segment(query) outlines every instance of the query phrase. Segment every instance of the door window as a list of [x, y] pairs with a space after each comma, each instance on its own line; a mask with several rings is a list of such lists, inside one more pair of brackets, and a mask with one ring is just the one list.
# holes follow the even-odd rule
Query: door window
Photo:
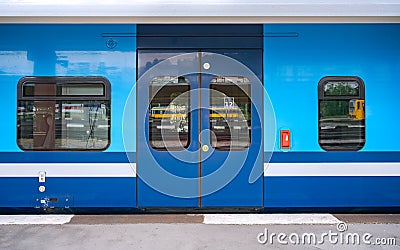
[[251, 87], [250, 82], [246, 77], [236, 76], [219, 76], [213, 78], [210, 83], [211, 94], [210, 95], [210, 119], [211, 141], [212, 147], [219, 151], [243, 150], [249, 147], [251, 143]]
[[150, 102], [149, 107], [148, 121], [149, 135], [149, 140], [151, 147], [157, 150], [182, 150], [189, 146], [189, 141], [190, 116], [189, 112], [190, 108], [190, 81], [184, 77], [170, 76], [160, 76], [152, 79], [149, 88], [149, 98]]

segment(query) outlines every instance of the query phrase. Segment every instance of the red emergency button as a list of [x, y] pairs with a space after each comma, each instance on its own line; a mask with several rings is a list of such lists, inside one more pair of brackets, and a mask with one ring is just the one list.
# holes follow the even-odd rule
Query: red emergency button
[[286, 150], [290, 149], [290, 130], [280, 130], [280, 148]]

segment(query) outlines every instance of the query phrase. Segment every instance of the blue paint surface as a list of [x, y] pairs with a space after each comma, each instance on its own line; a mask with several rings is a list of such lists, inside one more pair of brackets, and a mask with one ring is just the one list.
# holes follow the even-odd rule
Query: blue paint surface
[[[291, 151], [308, 152], [323, 152], [318, 143], [318, 81], [325, 76], [357, 76], [363, 79], [365, 84], [366, 124], [366, 143], [362, 151], [400, 151], [400, 132], [397, 128], [400, 121], [396, 108], [398, 104], [398, 94], [400, 90], [397, 78], [400, 71], [400, 24], [271, 24], [266, 24], [264, 28], [264, 76], [265, 86], [274, 106], [277, 126], [277, 132], [282, 128], [291, 129], [292, 145]], [[279, 133], [277, 136], [276, 151], [280, 151], [279, 146]], [[297, 36], [282, 36], [293, 32]]]
[[[337, 162], [342, 163], [351, 162], [349, 163], [358, 162], [400, 162], [400, 151], [386, 152], [380, 152], [382, 151], [374, 152], [298, 152], [294, 152], [274, 152], [271, 158], [270, 162], [273, 163], [319, 163], [317, 162], [326, 163], [330, 162], [333, 163]], [[265, 156], [269, 155], [267, 152]]]
[[329, 208], [338, 207], [396, 207], [400, 206], [400, 177], [266, 177], [264, 180], [264, 207], [269, 208], [312, 207], [325, 207]]
[[[174, 151], [175, 156], [166, 151], [161, 151], [151, 148], [149, 141], [149, 120], [148, 109], [150, 101], [149, 92], [151, 81], [154, 78], [160, 76], [158, 72], [152, 72], [144, 74], [152, 66], [154, 66], [153, 62], [162, 61], [172, 56], [176, 56], [182, 53], [188, 53], [192, 51], [183, 51], [149, 50], [147, 51], [139, 50], [138, 55], [139, 70], [138, 72], [137, 99], [138, 129], [137, 140], [138, 186], [138, 207], [198, 207], [198, 198], [192, 194], [199, 194], [198, 183], [195, 181], [198, 176], [198, 154], [194, 154], [189, 160], [184, 151]], [[198, 111], [194, 111], [191, 115], [189, 134], [189, 142], [187, 150], [194, 151], [197, 149], [197, 144], [190, 142], [191, 138], [195, 138], [198, 127]], [[189, 89], [196, 89], [198, 86], [196, 76], [185, 76], [191, 84]], [[197, 58], [192, 57], [186, 62], [190, 65], [197, 65]], [[187, 159], [187, 162], [178, 160], [174, 157], [182, 157]], [[195, 99], [190, 98], [191, 105], [194, 105]], [[173, 71], [172, 76], [177, 73]]]
[[[23, 207], [32, 208], [37, 206], [42, 207], [40, 200], [54, 198], [58, 199], [58, 202], [51, 202], [50, 206], [59, 207], [65, 207], [66, 204], [71, 208], [108, 207], [121, 207], [132, 208], [136, 207], [136, 178], [89, 178], [85, 177], [73, 178], [72, 177], [64, 178], [55, 177], [47, 178], [45, 183], [39, 183], [37, 178], [23, 177], [25, 178], [1, 178], [0, 185], [0, 189], [3, 190], [0, 195], [0, 207]], [[41, 194], [37, 188], [42, 185], [46, 187], [46, 191]], [[68, 197], [68, 202], [64, 201]]]
[[[8, 107], [2, 109], [2, 120], [8, 122], [2, 122], [0, 126], [1, 131], [8, 131], [2, 135], [2, 142], [0, 146], [0, 152], [21, 152], [16, 143], [16, 111], [17, 85], [19, 79], [26, 76], [104, 76], [111, 82], [111, 115], [112, 119], [111, 128], [111, 144], [106, 152], [124, 152], [122, 137], [122, 117], [126, 100], [135, 83], [136, 71], [136, 25], [30, 25], [16, 24], [14, 25], [0, 25], [0, 31], [2, 35], [0, 41], [0, 82], [2, 90], [0, 93], [1, 107]], [[132, 125], [130, 129], [136, 130], [135, 114], [129, 114], [132, 118]], [[117, 45], [113, 48], [107, 47], [107, 43], [111, 38]], [[133, 35], [131, 36], [120, 36], [121, 33]], [[133, 133], [132, 140], [136, 139]]]
[[[265, 177], [264, 182], [264, 207], [269, 208], [310, 207], [390, 207], [400, 206], [400, 197], [398, 193], [400, 189], [400, 177]], [[72, 208], [99, 207], [136, 207], [136, 178], [47, 178], [44, 184], [38, 183], [38, 178], [24, 178], [1, 178], [0, 188], [8, 191], [0, 193], [0, 207], [37, 207], [39, 202], [35, 199], [58, 198], [58, 203], [51, 203], [55, 207], [64, 207], [65, 203], [62, 199], [69, 197], [68, 206]], [[43, 194], [37, 190], [40, 185], [46, 185], [46, 190]]]
[[[0, 83], [2, 90], [0, 94], [2, 120], [0, 128], [3, 132], [0, 147], [0, 163], [123, 163], [129, 161], [124, 151], [122, 129], [130, 130], [129, 140], [136, 141], [136, 113], [126, 114], [132, 121], [128, 128], [122, 126], [122, 119], [126, 100], [136, 81], [136, 25], [50, 25], [2, 24], [0, 28]], [[271, 161], [279, 163], [314, 162], [400, 162], [398, 99], [400, 88], [397, 78], [400, 71], [400, 24], [266, 24], [264, 28], [264, 51], [263, 72], [264, 84], [275, 109], [277, 137], [281, 128], [291, 129], [292, 147], [289, 152], [280, 152], [278, 140]], [[111, 82], [111, 146], [104, 152], [21, 152], [16, 143], [16, 111], [17, 81], [24, 76], [104, 76]], [[400, 177], [262, 177], [253, 184], [257, 187], [236, 191], [243, 185], [253, 186], [248, 183], [248, 165], [232, 183], [210, 196], [204, 196], [204, 206], [241, 206], [263, 204], [266, 208], [303, 207], [379, 207], [400, 206]], [[178, 199], [155, 192], [144, 183], [136, 190], [137, 178], [47, 178], [45, 194], [38, 191], [39, 184], [37, 178], [13, 178], [3, 177], [0, 181], [0, 207], [38, 207], [37, 199], [58, 198], [49, 205], [60, 207], [101, 207], [176, 206], [198, 207], [198, 199]], [[323, 152], [318, 143], [318, 81], [325, 76], [358, 76], [364, 80], [366, 97], [366, 145], [360, 152]], [[181, 164], [177, 170], [181, 176], [198, 176], [198, 168]], [[218, 161], [207, 163], [211, 168], [203, 170], [206, 175], [218, 168]], [[136, 192], [141, 192], [143, 204], [136, 204]], [[252, 154], [248, 159], [250, 165], [260, 160]], [[130, 159], [136, 161], [135, 155], [138, 150], [133, 146]], [[164, 166], [173, 172], [177, 165], [167, 164]], [[169, 158], [159, 157], [160, 162], [169, 162]], [[234, 202], [238, 196], [244, 203]], [[248, 194], [249, 200], [241, 199]], [[248, 64], [253, 70], [256, 65]], [[273, 139], [265, 136], [264, 141]], [[116, 46], [110, 48], [111, 41]], [[261, 72], [256, 73], [261, 79]]]
[[[123, 152], [88, 152], [83, 154], [82, 152], [0, 152], [0, 163], [53, 163], [51, 162], [61, 163], [128, 163], [130, 159], [132, 163], [136, 163], [136, 152], [127, 153]], [[274, 152], [269, 162], [274, 163], [300, 163], [337, 162], [343, 163], [348, 162], [400, 162], [400, 152], [395, 151], [393, 152], [319, 152]], [[268, 157], [271, 153], [265, 152], [264, 160]], [[130, 156], [128, 160], [127, 154]]]

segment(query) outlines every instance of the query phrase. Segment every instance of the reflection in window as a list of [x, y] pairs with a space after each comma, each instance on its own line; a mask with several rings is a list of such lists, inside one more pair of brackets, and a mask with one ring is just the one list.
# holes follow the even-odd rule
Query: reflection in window
[[351, 77], [326, 77], [321, 80], [319, 84], [319, 143], [324, 150], [331, 151], [356, 151], [362, 148], [365, 143], [365, 113], [364, 86], [361, 78]]
[[236, 150], [243, 150], [249, 147], [251, 142], [251, 86], [249, 81], [247, 78], [238, 76], [220, 76], [212, 79], [210, 86], [211, 91], [210, 98], [210, 129], [212, 133], [211, 138], [211, 144], [215, 149], [223, 151]]
[[190, 99], [189, 91], [190, 89], [190, 83], [186, 78], [173, 76], [160, 76], [152, 79], [149, 89], [149, 98], [150, 102], [149, 109], [149, 140], [150, 144], [154, 149], [161, 150], [182, 150], [189, 146]]
[[[110, 83], [103, 78], [97, 78], [73, 77], [74, 83], [63, 83], [64, 79], [73, 79], [68, 77], [53, 78], [47, 77], [37, 77], [26, 82], [23, 78], [20, 82], [19, 89], [17, 116], [17, 142], [20, 148], [24, 150], [103, 150], [108, 147], [110, 140], [110, 107], [109, 92], [105, 93], [105, 85]], [[91, 80], [96, 80], [92, 87], [89, 85]], [[100, 79], [104, 83], [98, 83]], [[78, 83], [83, 80], [84, 84]], [[60, 82], [56, 81], [60, 78]]]
[[51, 84], [45, 88], [49, 89], [55, 87], [55, 90], [50, 91], [35, 91], [35, 89], [41, 88], [45, 85], [29, 82], [23, 84], [23, 97], [44, 96], [54, 96], [53, 91], [55, 91], [55, 96], [104, 96], [104, 85], [101, 83], [94, 83], [90, 84], [86, 83], [82, 84], [78, 83], [68, 84], [70, 83], [56, 84]]
[[180, 69], [186, 68], [190, 65], [197, 65], [198, 62], [197, 53], [190, 53], [194, 51], [170, 50], [138, 50], [138, 79], [147, 71], [151, 68], [159, 63], [163, 62], [164, 68], [166, 65], [170, 66], [169, 70], [170, 74], [175, 76], [180, 74]]
[[324, 86], [324, 96], [360, 96], [359, 83], [355, 81], [328, 81]]

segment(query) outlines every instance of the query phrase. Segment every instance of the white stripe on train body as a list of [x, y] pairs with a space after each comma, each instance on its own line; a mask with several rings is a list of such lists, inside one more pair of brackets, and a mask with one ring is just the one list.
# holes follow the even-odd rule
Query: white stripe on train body
[[136, 177], [136, 163], [2, 163], [0, 166], [0, 177], [38, 177], [40, 172], [45, 172], [47, 177]]
[[[39, 172], [46, 172], [46, 177], [136, 177], [136, 163], [2, 163], [0, 166], [0, 177], [38, 177]], [[316, 176], [400, 176], [400, 163], [382, 162], [373, 163], [370, 162], [366, 163], [264, 163], [264, 177]]]

